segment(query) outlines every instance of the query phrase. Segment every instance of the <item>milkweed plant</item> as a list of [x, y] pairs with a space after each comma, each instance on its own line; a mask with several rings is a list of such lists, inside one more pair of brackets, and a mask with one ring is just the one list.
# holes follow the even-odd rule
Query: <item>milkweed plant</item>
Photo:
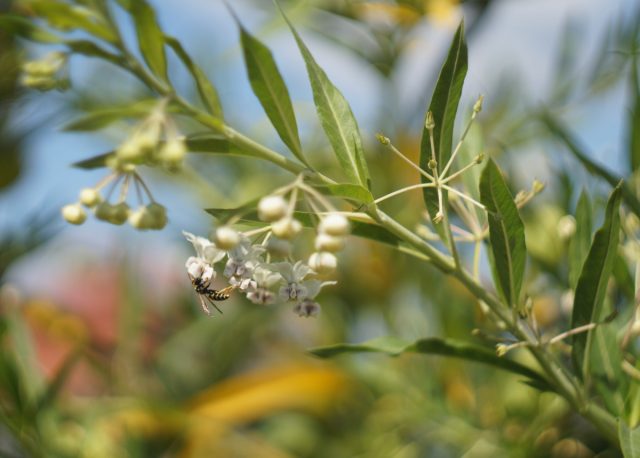
[[[186, 156], [193, 151], [226, 152], [269, 162], [291, 174], [291, 182], [235, 209], [209, 209], [216, 222], [210, 238], [183, 232], [194, 251], [184, 265], [206, 313], [224, 296], [210, 286], [216, 277], [227, 284], [225, 291], [243, 295], [255, 305], [287, 304], [300, 317], [315, 317], [320, 311], [322, 289], [343, 287], [334, 280], [343, 248], [350, 237], [365, 237], [388, 245], [455, 278], [474, 296], [492, 331], [499, 330], [496, 346], [428, 337], [411, 344], [388, 338], [357, 344], [339, 344], [312, 350], [321, 357], [360, 351], [394, 354], [409, 352], [444, 355], [487, 364], [517, 374], [528, 386], [560, 396], [626, 456], [640, 456], [640, 369], [637, 350], [640, 331], [639, 297], [617, 306], [611, 297], [613, 264], [622, 260], [635, 275], [634, 291], [639, 291], [640, 276], [638, 175], [623, 180], [584, 157], [578, 157], [591, 172], [602, 177], [612, 185], [601, 226], [591, 234], [592, 203], [586, 192], [580, 197], [575, 216], [565, 217], [562, 230], [571, 240], [567, 293], [564, 298], [571, 310], [570, 326], [558, 335], [547, 335], [535, 321], [531, 298], [523, 286], [528, 256], [521, 208], [545, 188], [542, 182], [533, 181], [530, 189], [514, 194], [496, 161], [479, 151], [465, 163], [460, 152], [475, 118], [482, 116], [483, 96], [471, 102], [471, 112], [457, 113], [468, 65], [464, 23], [456, 31], [423, 118], [419, 162], [415, 163], [384, 133], [364, 139], [347, 100], [329, 78], [281, 9], [305, 63], [319, 121], [342, 173], [331, 175], [315, 167], [301, 140], [289, 91], [269, 49], [235, 18], [251, 88], [290, 155], [284, 155], [235, 129], [225, 118], [217, 89], [179, 41], [163, 32], [149, 3], [139, 0], [109, 2], [28, 1], [33, 17], [4, 16], [2, 25], [55, 50], [40, 60], [24, 62], [22, 84], [38, 91], [70, 89], [68, 65], [75, 54], [99, 59], [129, 72], [154, 94], [155, 102], [142, 101], [131, 113], [136, 122], [122, 143], [108, 153], [86, 159], [78, 166], [105, 169], [104, 177], [93, 187], [80, 190], [77, 201], [62, 207], [62, 216], [70, 224], [82, 224], [89, 216], [113, 225], [128, 224], [139, 230], [162, 230], [170, 217], [145, 180], [145, 171], [152, 168], [179, 173]], [[379, 196], [368, 170], [367, 144], [375, 142], [420, 178], [420, 183]], [[417, 227], [407, 227], [381, 209], [381, 203], [417, 189], [423, 194], [425, 220]], [[169, 77], [168, 52], [190, 73], [198, 101], [179, 93]], [[112, 12], [115, 7], [127, 13], [135, 26], [138, 50], [130, 49]], [[555, 118], [545, 113], [543, 121], [572, 147], [570, 134]], [[98, 121], [90, 114], [73, 122], [78, 129]], [[515, 349], [533, 356], [525, 363], [512, 357]], [[487, 262], [493, 277], [491, 285], [480, 277]], [[197, 129], [180, 131], [185, 118]], [[464, 127], [454, 136], [456, 117]], [[313, 240], [299, 236], [312, 230]], [[292, 256], [303, 249], [305, 257]]]

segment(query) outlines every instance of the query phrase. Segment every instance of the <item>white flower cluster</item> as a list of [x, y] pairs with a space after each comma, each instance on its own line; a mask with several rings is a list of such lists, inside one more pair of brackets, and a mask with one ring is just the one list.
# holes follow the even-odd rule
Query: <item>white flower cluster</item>
[[[318, 213], [324, 214], [318, 225], [315, 248], [307, 263], [291, 259], [292, 241], [302, 229], [302, 223], [293, 216], [299, 190], [309, 195], [327, 209], [331, 205], [313, 189], [298, 180], [278, 193], [262, 198], [258, 205], [258, 217], [269, 224], [261, 228], [241, 234], [227, 225], [216, 229], [211, 240], [185, 232], [185, 236], [193, 245], [197, 254], [186, 261], [186, 269], [194, 285], [208, 286], [216, 277], [215, 265], [226, 258], [223, 275], [232, 287], [242, 292], [253, 303], [267, 305], [281, 301], [293, 303], [295, 313], [305, 317], [316, 316], [321, 309], [315, 298], [324, 286], [333, 285], [336, 281], [322, 281], [322, 277], [335, 271], [337, 264], [335, 253], [344, 247], [344, 238], [349, 232], [349, 223], [345, 216], [333, 210]], [[260, 242], [252, 243], [249, 237], [264, 234]], [[289, 190], [291, 194], [288, 202], [284, 197]], [[273, 262], [271, 257], [283, 259], [279, 262]]]
[[[308, 317], [318, 315], [320, 308], [319, 304], [314, 300], [324, 286], [335, 284], [335, 281], [322, 281], [316, 278], [316, 271], [301, 261], [268, 263], [266, 257], [270, 255], [263, 244], [252, 244], [248, 237], [228, 227], [221, 227], [216, 231], [215, 242], [203, 237], [196, 236], [187, 232], [182, 232], [194, 248], [197, 254], [188, 258], [185, 265], [188, 275], [192, 280], [198, 280], [206, 286], [217, 277], [216, 264], [226, 259], [223, 271], [223, 275], [231, 285], [246, 295], [247, 299], [256, 304], [269, 305], [280, 301], [295, 303], [294, 310], [298, 315]], [[236, 241], [235, 246], [230, 246], [232, 241]]]

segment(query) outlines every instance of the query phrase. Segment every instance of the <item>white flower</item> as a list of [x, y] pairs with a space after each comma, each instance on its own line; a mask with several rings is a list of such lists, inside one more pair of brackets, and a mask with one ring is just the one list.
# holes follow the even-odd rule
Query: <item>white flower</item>
[[188, 232], [183, 231], [183, 234], [188, 241], [192, 244], [196, 252], [198, 258], [199, 258], [211, 265], [223, 259], [225, 255], [225, 251], [221, 250], [212, 242], [204, 237], [200, 237]]
[[300, 301], [307, 298], [312, 299], [319, 293], [322, 287], [336, 283], [335, 281], [327, 282], [322, 282], [318, 280], [304, 280], [309, 275], [316, 272], [309, 266], [299, 261], [293, 264], [286, 262], [273, 264], [273, 269], [281, 274], [287, 285], [282, 286], [279, 291], [279, 295], [282, 299], [292, 301]]
[[253, 303], [265, 305], [274, 303], [276, 300], [276, 294], [269, 289], [278, 282], [282, 280], [282, 276], [278, 272], [273, 272], [266, 268], [258, 267], [255, 271], [253, 277], [254, 284], [249, 292], [248, 292], [246, 297]]
[[193, 279], [200, 279], [207, 283], [214, 279], [216, 275], [215, 271], [212, 266], [200, 258], [191, 256], [186, 262], [185, 266], [189, 275]]
[[228, 253], [229, 258], [224, 269], [224, 276], [230, 279], [230, 283], [242, 290], [246, 290], [252, 286], [251, 280], [254, 270], [261, 263], [260, 256], [264, 253], [265, 248], [259, 245], [252, 245], [247, 237], [242, 237], [239, 243], [232, 249]]
[[314, 317], [318, 315], [320, 311], [320, 305], [316, 302], [310, 299], [306, 299], [297, 303], [294, 307], [293, 311], [301, 317]]

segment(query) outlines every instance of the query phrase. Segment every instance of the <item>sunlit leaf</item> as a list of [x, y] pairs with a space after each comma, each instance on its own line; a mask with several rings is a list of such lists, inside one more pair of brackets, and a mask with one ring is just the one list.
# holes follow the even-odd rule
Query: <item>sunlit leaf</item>
[[167, 80], [167, 67], [163, 33], [157, 22], [155, 13], [152, 7], [148, 4], [146, 0], [135, 0], [130, 3], [130, 12], [134, 20], [140, 51], [145, 61], [154, 74], [162, 79]]
[[640, 80], [638, 74], [638, 67], [637, 56], [634, 54], [630, 62], [631, 66], [630, 79], [629, 83], [630, 85], [632, 100], [632, 105], [627, 118], [628, 144], [628, 158], [630, 170], [635, 173], [640, 167]]
[[164, 40], [173, 50], [190, 72], [196, 83], [198, 92], [208, 111], [219, 119], [223, 119], [223, 112], [217, 91], [209, 79], [199, 66], [195, 63], [177, 39], [165, 35]]
[[[621, 200], [621, 185], [618, 185], [611, 194], [605, 212], [605, 220], [595, 235], [582, 269], [576, 288], [572, 314], [571, 327], [575, 328], [603, 320], [605, 313], [603, 306], [607, 285], [613, 266], [614, 259], [617, 254], [620, 222], [619, 211]], [[573, 335], [573, 343], [572, 356], [579, 373], [586, 375], [589, 371], [590, 357], [590, 348], [592, 344], [593, 332], [589, 331]]]
[[640, 425], [633, 428], [629, 427], [623, 420], [619, 420], [619, 435], [620, 443], [624, 457], [627, 458], [640, 458]]
[[103, 59], [117, 65], [122, 65], [122, 59], [117, 55], [107, 51], [89, 40], [65, 40], [64, 43], [72, 52], [90, 57], [94, 57]]
[[325, 358], [347, 353], [360, 353], [364, 352], [383, 353], [395, 356], [405, 353], [417, 353], [453, 357], [478, 362], [496, 367], [516, 374], [525, 376], [538, 385], [550, 390], [548, 382], [534, 370], [522, 364], [504, 357], [498, 357], [494, 351], [475, 344], [448, 339], [431, 338], [421, 339], [413, 343], [408, 343], [393, 337], [385, 337], [375, 339], [359, 344], [339, 344], [316, 348], [309, 350], [312, 354]]
[[7, 32], [7, 33], [19, 36], [23, 38], [42, 43], [59, 43], [63, 41], [62, 38], [41, 27], [40, 27], [28, 19], [19, 16], [4, 14], [0, 16], [0, 29]]
[[489, 233], [495, 269], [494, 270], [495, 282], [504, 298], [511, 307], [518, 304], [524, 272], [526, 257], [526, 251], [524, 227], [513, 198], [499, 169], [493, 160], [489, 160], [481, 175], [480, 186], [481, 201], [488, 210]]
[[592, 224], [591, 205], [590, 200], [586, 190], [583, 190], [578, 201], [576, 211], [576, 230], [571, 240], [569, 250], [569, 283], [572, 289], [575, 289], [585, 259], [586, 259], [591, 243]]
[[97, 37], [109, 42], [114, 42], [116, 39], [116, 35], [100, 16], [95, 13], [92, 9], [61, 2], [42, 0], [31, 0], [28, 5], [40, 16], [46, 19], [51, 26], [62, 30], [81, 29]]
[[[427, 111], [432, 113], [435, 126], [433, 132], [437, 173], [441, 172], [445, 167], [452, 153], [453, 132], [456, 115], [468, 66], [467, 48], [464, 30], [464, 22], [461, 22], [452, 41], [446, 60], [442, 67]], [[429, 171], [428, 163], [432, 158], [431, 144], [429, 130], [423, 126], [420, 154], [420, 165], [423, 170]], [[432, 220], [439, 210], [437, 192], [434, 188], [423, 188], [424, 200]], [[435, 224], [436, 229], [443, 235], [442, 225]], [[421, 177], [423, 183], [429, 182], [426, 177]]]
[[343, 171], [351, 182], [370, 188], [370, 183], [369, 173], [366, 163], [360, 134], [357, 122], [348, 103], [342, 94], [331, 82], [324, 71], [317, 63], [297, 32], [283, 13], [299, 47], [301, 53], [305, 61], [312, 89], [314, 100], [320, 121]]
[[113, 123], [127, 119], [135, 119], [148, 116], [150, 111], [158, 103], [154, 100], [146, 100], [135, 103], [121, 106], [104, 108], [92, 111], [79, 117], [64, 125], [62, 130], [71, 131], [91, 131], [101, 129], [107, 127]]
[[306, 164], [306, 160], [302, 151], [295, 115], [288, 90], [270, 50], [262, 43], [246, 31], [238, 21], [245, 62], [250, 83], [254, 93], [257, 97], [280, 137], [296, 157]]

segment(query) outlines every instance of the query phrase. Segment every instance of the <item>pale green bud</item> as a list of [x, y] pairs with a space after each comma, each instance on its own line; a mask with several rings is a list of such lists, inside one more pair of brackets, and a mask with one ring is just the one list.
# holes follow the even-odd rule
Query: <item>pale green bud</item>
[[113, 212], [110, 219], [108, 221], [113, 224], [120, 225], [124, 224], [127, 220], [129, 215], [130, 210], [129, 205], [123, 202], [113, 206]]
[[92, 208], [99, 204], [102, 200], [100, 193], [96, 189], [92, 188], [85, 188], [80, 191], [79, 199], [82, 204], [89, 208]]
[[382, 134], [380, 133], [376, 133], [376, 138], [382, 145], [386, 145], [385, 146], [390, 144], [390, 139]]
[[435, 128], [435, 123], [434, 119], [433, 114], [430, 110], [427, 114], [425, 124], [425, 128], [429, 130], [431, 130]]
[[271, 195], [261, 199], [258, 205], [258, 215], [261, 220], [269, 222], [277, 221], [281, 219], [286, 215], [288, 208], [287, 202], [285, 200], [282, 196], [275, 195]]
[[214, 234], [214, 242], [218, 248], [225, 250], [229, 250], [237, 246], [240, 241], [240, 236], [237, 231], [227, 226], [224, 226], [217, 228]]
[[321, 233], [316, 236], [314, 244], [316, 251], [337, 252], [343, 249], [344, 245], [344, 241], [342, 237], [336, 237], [325, 233]]
[[316, 252], [311, 255], [309, 259], [308, 264], [313, 270], [319, 274], [323, 275], [332, 273], [336, 270], [337, 266], [337, 260], [336, 256], [331, 253], [325, 252]]
[[129, 224], [133, 227], [137, 229], [143, 230], [150, 229], [154, 223], [153, 218], [151, 214], [148, 210], [146, 206], [142, 206], [137, 209], [130, 212], [128, 218]]
[[289, 240], [293, 238], [301, 231], [302, 227], [301, 223], [297, 220], [289, 217], [285, 217], [271, 224], [273, 234], [282, 239]]
[[142, 146], [141, 141], [139, 136], [135, 135], [124, 142], [120, 145], [116, 151], [116, 155], [119, 162], [143, 162], [146, 152]]
[[319, 225], [319, 231], [326, 234], [333, 236], [344, 236], [348, 234], [350, 230], [350, 226], [349, 222], [346, 217], [340, 214], [336, 213], [332, 213], [323, 217]]
[[77, 204], [71, 204], [64, 206], [61, 210], [62, 216], [67, 222], [75, 225], [79, 225], [85, 222], [87, 216], [84, 210], [81, 205], [76, 203]]
[[95, 207], [94, 212], [95, 217], [100, 220], [105, 221], [110, 221], [111, 218], [114, 211], [113, 205], [108, 202], [102, 202]]
[[162, 205], [154, 202], [148, 205], [147, 204], [147, 209], [152, 218], [152, 229], [160, 230], [166, 226], [168, 220], [166, 214], [166, 208]]
[[160, 149], [157, 156], [158, 160], [164, 165], [169, 168], [176, 168], [181, 165], [187, 152], [187, 149], [184, 141], [179, 138], [174, 138], [167, 141]]

